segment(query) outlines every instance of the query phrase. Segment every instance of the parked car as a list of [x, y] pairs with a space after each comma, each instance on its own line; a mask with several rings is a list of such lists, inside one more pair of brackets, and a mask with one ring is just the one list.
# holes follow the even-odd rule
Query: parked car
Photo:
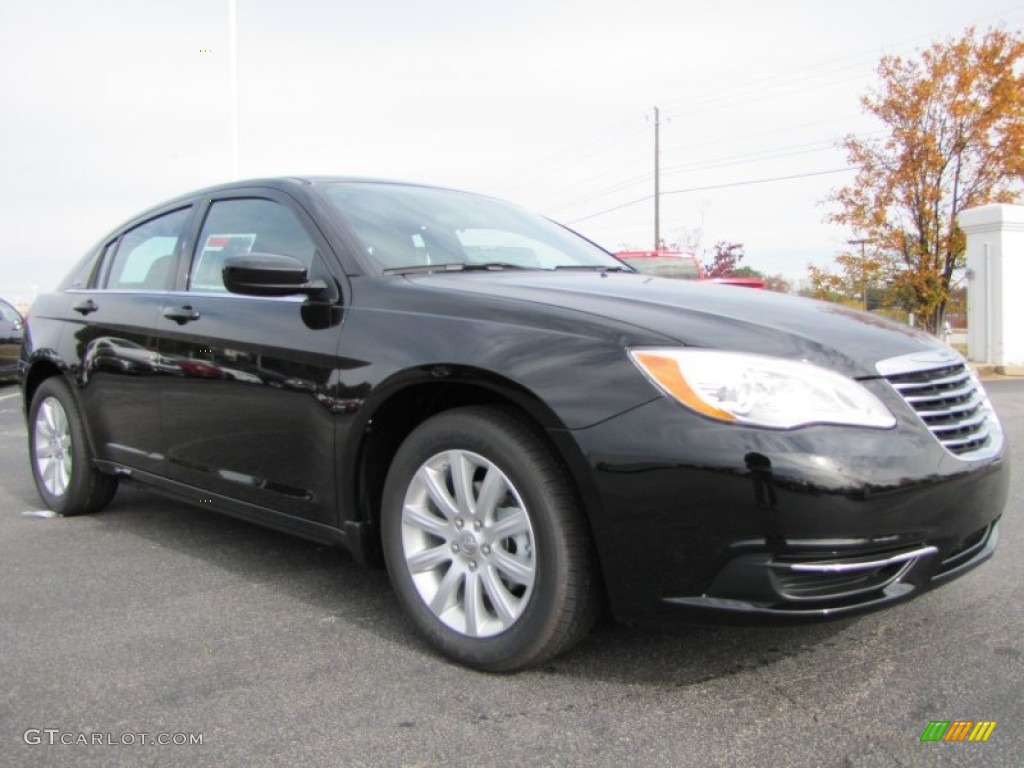
[[763, 289], [767, 287], [764, 279], [759, 277], [735, 276], [711, 278], [705, 278], [708, 282], [712, 282], [718, 284], [738, 286], [759, 289]]
[[766, 285], [763, 278], [743, 276], [709, 277], [695, 254], [687, 252], [666, 250], [655, 250], [653, 251], [620, 251], [615, 254], [619, 259], [624, 261], [639, 272], [659, 277], [700, 280], [722, 284], [764, 289]]
[[0, 381], [16, 379], [18, 371], [18, 359], [23, 333], [23, 318], [16, 308], [5, 301], [0, 300]]
[[700, 261], [694, 254], [680, 251], [660, 250], [653, 251], [621, 251], [614, 254], [639, 272], [659, 277], [701, 280], [705, 275], [703, 267]]
[[[347, 549], [362, 563], [383, 563], [411, 620], [440, 653], [485, 670], [516, 670], [564, 651], [583, 636], [606, 605], [621, 621], [828, 619], [892, 605], [963, 574], [993, 553], [1009, 474], [1002, 430], [982, 387], [959, 355], [925, 334], [840, 306], [775, 294], [647, 276], [562, 227], [494, 199], [424, 186], [331, 178], [245, 181], [206, 189], [157, 206], [118, 227], [85, 254], [55, 292], [36, 299], [20, 359], [31, 468], [42, 500], [64, 516], [97, 511], [111, 501], [119, 482], [135, 482], [217, 511]], [[116, 352], [125, 365], [99, 364]]]

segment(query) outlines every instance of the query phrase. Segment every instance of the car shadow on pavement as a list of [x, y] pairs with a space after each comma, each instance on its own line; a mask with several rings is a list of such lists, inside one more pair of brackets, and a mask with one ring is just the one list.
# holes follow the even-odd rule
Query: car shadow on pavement
[[656, 629], [624, 625], [609, 619], [604, 619], [576, 649], [552, 660], [540, 669], [545, 673], [656, 687], [682, 687], [699, 685], [718, 679], [748, 673], [809, 652], [836, 647], [840, 636], [860, 619], [852, 618], [797, 626], [713, 626], [683, 625], [670, 629]]
[[[40, 524], [75, 525], [84, 519], [113, 536], [134, 536], [153, 546], [204, 561], [212, 583], [226, 582], [223, 571], [302, 603], [323, 621], [372, 633], [404, 655], [412, 654], [429, 666], [449, 667], [452, 672], [474, 676], [481, 674], [437, 657], [403, 614], [383, 568], [367, 569], [357, 564], [344, 550], [331, 548], [162, 497], [132, 484], [124, 484], [108, 509], [87, 518], [58, 519]], [[605, 617], [579, 646], [523, 675], [551, 675], [662, 687], [684, 687], [752, 671], [823, 646], [834, 645], [833, 638], [855, 619], [794, 627], [683, 627], [666, 632], [627, 626]], [[28, 508], [39, 508], [30, 482], [11, 490]]]

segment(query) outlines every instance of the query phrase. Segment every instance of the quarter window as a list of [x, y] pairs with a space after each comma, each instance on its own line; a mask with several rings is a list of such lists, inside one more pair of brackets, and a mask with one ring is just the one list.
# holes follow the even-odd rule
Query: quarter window
[[312, 269], [316, 249], [315, 244], [294, 213], [281, 204], [265, 199], [240, 199], [214, 202], [211, 207], [196, 246], [196, 252], [190, 275], [190, 291], [225, 292], [222, 271], [225, 263], [230, 257], [254, 252], [290, 255]]
[[168, 290], [173, 286], [174, 278], [175, 254], [190, 210], [186, 208], [153, 219], [125, 233], [116, 245], [116, 253], [113, 246], [107, 248], [106, 258], [113, 256], [107, 271], [106, 287], [110, 289], [159, 290]]

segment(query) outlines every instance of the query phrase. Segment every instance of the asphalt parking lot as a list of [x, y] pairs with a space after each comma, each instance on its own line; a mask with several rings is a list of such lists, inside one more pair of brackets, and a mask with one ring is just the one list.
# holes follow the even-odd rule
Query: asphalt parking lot
[[[964, 578], [890, 611], [824, 625], [781, 628], [691, 628], [663, 634], [604, 623], [581, 647], [541, 668], [508, 677], [462, 669], [437, 657], [415, 636], [399, 610], [383, 571], [363, 571], [347, 555], [126, 487], [104, 513], [81, 518], [43, 518], [27, 465], [24, 426], [16, 387], [0, 384], [0, 680], [0, 760], [4, 765], [377, 766], [751, 766], [1020, 766], [1024, 761], [1024, 471], [1016, 464], [996, 558]], [[1024, 440], [1024, 379], [989, 382], [988, 388], [1019, 457]], [[986, 743], [923, 743], [920, 737], [931, 720], [997, 721]]]

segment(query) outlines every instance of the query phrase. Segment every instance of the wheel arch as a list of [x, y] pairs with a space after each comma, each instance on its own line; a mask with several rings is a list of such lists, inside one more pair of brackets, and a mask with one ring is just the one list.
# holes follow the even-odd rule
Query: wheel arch
[[31, 362], [22, 379], [23, 410], [27, 419], [33, 398], [40, 385], [47, 379], [63, 375], [64, 371], [58, 363], [52, 359], [44, 357]]
[[68, 385], [71, 395], [75, 399], [79, 414], [83, 422], [89, 447], [94, 456], [99, 456], [93, 434], [89, 424], [89, 415], [82, 406], [78, 393], [78, 384], [68, 372], [67, 366], [54, 356], [39, 355], [36, 359], [30, 362], [22, 380], [23, 410], [27, 425], [29, 417], [32, 401], [40, 385], [45, 381], [54, 377], [62, 377]]
[[567, 475], [577, 496], [578, 505], [593, 541], [594, 535], [593, 516], [599, 502], [585, 459], [576, 442], [558, 415], [538, 397], [523, 386], [492, 373], [462, 366], [432, 366], [415, 374], [398, 377], [369, 403], [348, 449], [343, 449], [341, 466], [347, 468], [347, 476], [341, 476], [341, 510], [356, 510], [349, 520], [341, 521], [347, 533], [355, 526], [359, 531], [359, 540], [350, 543], [356, 557], [364, 563], [381, 565], [380, 515], [385, 480], [395, 452], [408, 435], [425, 420], [446, 410], [471, 405], [487, 405], [513, 412], [533, 426], [538, 436], [547, 444]]

